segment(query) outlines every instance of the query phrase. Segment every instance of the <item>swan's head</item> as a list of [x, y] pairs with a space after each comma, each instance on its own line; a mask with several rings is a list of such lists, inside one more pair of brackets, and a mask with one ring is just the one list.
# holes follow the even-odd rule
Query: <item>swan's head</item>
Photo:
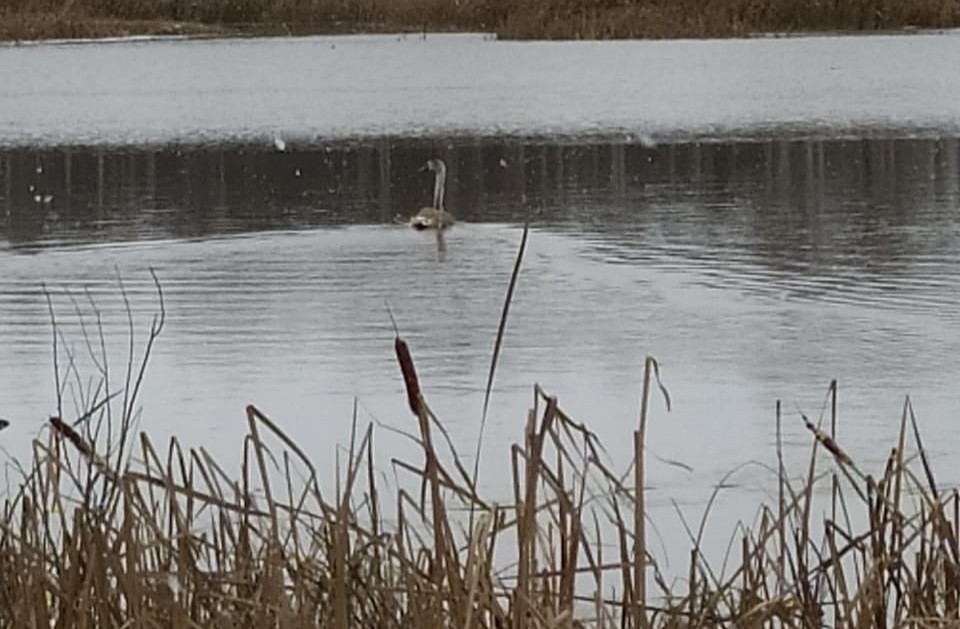
[[438, 158], [430, 158], [420, 170], [423, 171], [430, 171], [438, 174], [446, 172], [446, 168], [445, 164], [442, 159]]

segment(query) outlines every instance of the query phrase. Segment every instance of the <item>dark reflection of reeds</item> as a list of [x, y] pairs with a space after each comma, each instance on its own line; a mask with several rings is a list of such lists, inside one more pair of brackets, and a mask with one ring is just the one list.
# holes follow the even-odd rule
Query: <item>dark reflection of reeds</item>
[[[960, 202], [960, 144], [957, 139], [763, 140], [716, 143], [677, 143], [648, 146], [633, 142], [566, 141], [560, 145], [520, 140], [462, 137], [435, 141], [391, 139], [320, 146], [290, 146], [283, 152], [260, 146], [171, 147], [118, 149], [71, 147], [45, 150], [9, 149], [0, 151], [0, 236], [16, 247], [40, 246], [45, 242], [94, 242], [159, 237], [198, 237], [273, 229], [392, 223], [396, 215], [407, 216], [429, 199], [431, 181], [416, 170], [429, 155], [441, 155], [450, 167], [447, 205], [462, 222], [522, 222], [532, 207], [534, 226], [563, 226], [619, 244], [626, 250], [649, 243], [649, 234], [678, 235], [691, 244], [733, 243], [773, 266], [836, 264], [840, 252], [844, 264], [883, 265], [910, 255], [937, 255], [953, 247], [953, 211]], [[941, 236], [924, 240], [910, 235], [917, 225]]]

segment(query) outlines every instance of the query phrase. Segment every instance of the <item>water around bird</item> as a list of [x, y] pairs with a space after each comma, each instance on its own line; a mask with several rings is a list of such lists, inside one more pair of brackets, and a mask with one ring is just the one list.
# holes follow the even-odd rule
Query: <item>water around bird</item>
[[[97, 46], [1, 49], [0, 58], [5, 80], [5, 118], [0, 129], [0, 415], [12, 421], [2, 446], [24, 459], [28, 441], [56, 408], [45, 284], [80, 373], [66, 380], [66, 407], [89, 386], [90, 366], [82, 335], [99, 314], [120, 374], [129, 330], [116, 276], [123, 276], [141, 341], [157, 305], [148, 270], [154, 267], [164, 287], [168, 320], [145, 382], [141, 428], [238, 460], [244, 405], [252, 401], [278, 419], [323, 467], [349, 435], [351, 415], [405, 429], [411, 425], [392, 348], [388, 302], [416, 359], [427, 397], [465, 455], [472, 453], [498, 317], [525, 219], [532, 229], [495, 383], [483, 478], [506, 488], [506, 444], [520, 438], [535, 381], [557, 395], [567, 411], [596, 430], [616, 461], [629, 460], [644, 355], [657, 356], [675, 407], [669, 415], [655, 403], [649, 433], [651, 499], [657, 523], [675, 521], [672, 499], [694, 519], [721, 475], [746, 460], [774, 463], [774, 401], [783, 399], [788, 457], [808, 453], [798, 411], [817, 418], [830, 378], [840, 379], [840, 441], [860, 463], [879, 466], [896, 434], [903, 397], [913, 395], [933, 457], [949, 458], [958, 435], [952, 417], [958, 403], [960, 184], [960, 113], [935, 60], [958, 46], [956, 35], [912, 37], [608, 44], [512, 44], [454, 37], [403, 42], [385, 38], [175, 43]], [[433, 238], [392, 222], [429, 202], [433, 180], [417, 170], [431, 156], [442, 156], [449, 168], [446, 206], [458, 217], [440, 264]], [[742, 472], [715, 516], [730, 524], [772, 484], [759, 465]], [[705, 79], [704, 67], [742, 74], [747, 59], [756, 65], [740, 99], [719, 101], [735, 87]], [[635, 79], [620, 74], [612, 64], [626, 49], [644, 60]], [[390, 457], [408, 450], [403, 438], [381, 430], [377, 446]], [[405, 73], [389, 82], [379, 62], [393, 55]], [[478, 71], [461, 78], [452, 59], [428, 73], [445, 53]], [[180, 86], [187, 61], [210, 71]], [[79, 77], [63, 64], [102, 69], [100, 78]], [[896, 52], [888, 63], [871, 56], [880, 44]], [[242, 74], [224, 59], [257, 59]], [[571, 77], [564, 55], [586, 65]], [[323, 58], [350, 59], [354, 73]]]

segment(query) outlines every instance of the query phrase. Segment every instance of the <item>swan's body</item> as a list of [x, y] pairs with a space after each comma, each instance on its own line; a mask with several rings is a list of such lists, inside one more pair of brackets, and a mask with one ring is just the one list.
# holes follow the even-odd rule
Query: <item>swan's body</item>
[[445, 163], [440, 158], [431, 158], [421, 170], [428, 170], [435, 173], [434, 193], [432, 206], [423, 208], [409, 220], [409, 225], [413, 228], [418, 230], [431, 229], [445, 230], [455, 224], [455, 219], [444, 207], [444, 197], [446, 173]]
[[455, 224], [455, 220], [451, 214], [445, 210], [431, 207], [424, 207], [414, 216], [410, 220], [410, 226], [415, 229], [419, 230], [439, 228], [445, 229]]

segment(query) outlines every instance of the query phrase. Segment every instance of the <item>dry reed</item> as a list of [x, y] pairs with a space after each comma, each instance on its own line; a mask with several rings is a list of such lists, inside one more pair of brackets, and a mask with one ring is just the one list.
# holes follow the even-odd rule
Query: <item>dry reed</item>
[[[878, 477], [863, 474], [835, 436], [803, 417], [812, 434], [810, 463], [803, 481], [792, 480], [780, 464], [778, 505], [762, 506], [754, 528], [742, 531], [733, 569], [719, 572], [706, 563], [700, 544], [704, 526], [693, 539], [686, 582], [669, 586], [646, 542], [644, 496], [645, 424], [651, 420], [654, 380], [670, 407], [655, 359], [645, 365], [633, 474], [616, 474], [593, 432], [564, 413], [557, 400], [537, 385], [521, 441], [509, 447], [513, 492], [498, 502], [484, 499], [427, 403], [410, 348], [397, 333], [395, 344], [423, 462], [393, 461], [396, 471], [421, 487], [417, 496], [401, 481], [390, 494], [375, 472], [374, 428], [355, 425], [345, 459], [337, 463], [334, 495], [322, 493], [316, 467], [302, 449], [263, 410], [248, 405], [242, 464], [237, 476], [229, 474], [204, 448], [185, 450], [175, 438], [164, 449], [134, 432], [136, 399], [152, 345], [164, 327], [162, 291], [159, 310], [139, 366], [131, 356], [121, 388], [112, 390], [102, 361], [102, 381], [77, 423], [53, 417], [48, 433], [36, 440], [16, 491], [6, 499], [0, 526], [0, 626], [23, 627], [504, 627], [897, 626], [940, 626], [960, 621], [960, 496], [937, 488], [909, 400], [904, 406], [898, 443]], [[814, 507], [817, 488], [829, 481], [832, 512]], [[92, 357], [105, 355], [83, 332]], [[822, 472], [821, 449], [832, 472]], [[836, 383], [830, 385], [835, 419]], [[466, 528], [459, 514], [474, 514]]]
[[211, 0], [200, 2], [185, 0], [72, 0], [66, 3], [52, 0], [8, 0], [0, 10], [0, 39], [77, 38], [137, 34], [295, 34], [360, 32], [482, 31], [495, 33], [504, 38], [559, 39], [714, 37], [744, 36], [758, 33], [822, 31], [870, 31], [909, 28], [946, 28], [960, 26], [960, 0], [915, 0], [906, 3], [893, 0], [862, 0], [812, 3], [799, 0], [718, 0], [710, 3], [691, 0], [540, 0], [533, 2], [506, 0]]

